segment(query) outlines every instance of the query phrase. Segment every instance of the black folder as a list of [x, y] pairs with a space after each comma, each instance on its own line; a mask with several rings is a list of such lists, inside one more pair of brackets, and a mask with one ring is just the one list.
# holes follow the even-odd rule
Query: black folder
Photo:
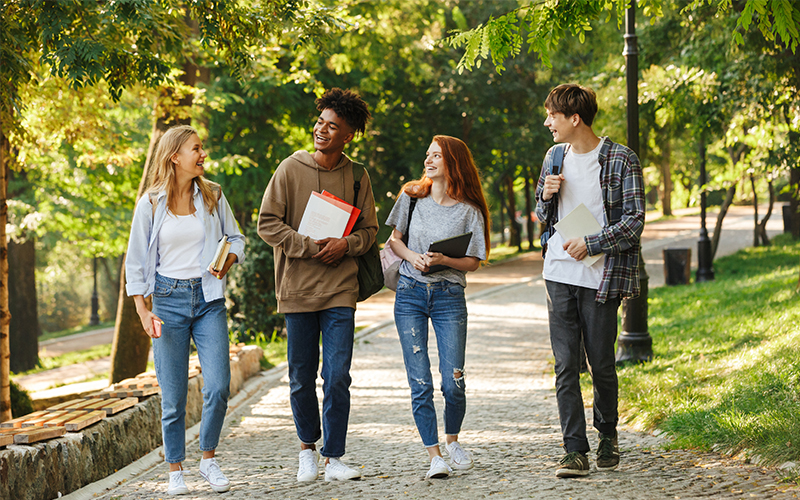
[[[428, 251], [440, 253], [452, 258], [459, 258], [464, 257], [472, 236], [472, 232], [468, 232], [463, 234], [433, 242], [429, 247]], [[450, 267], [443, 265], [433, 265], [428, 272], [422, 272], [422, 276], [442, 271]]]

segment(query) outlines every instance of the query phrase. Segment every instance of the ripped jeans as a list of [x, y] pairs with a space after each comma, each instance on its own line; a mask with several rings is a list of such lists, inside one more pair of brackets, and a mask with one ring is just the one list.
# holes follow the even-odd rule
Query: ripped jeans
[[436, 337], [439, 359], [439, 371], [442, 376], [441, 389], [445, 399], [444, 418], [446, 435], [459, 435], [466, 410], [464, 367], [467, 329], [467, 311], [463, 286], [451, 282], [423, 283], [401, 275], [397, 286], [394, 311], [395, 321], [402, 349], [412, 401], [412, 411], [416, 425], [425, 447], [437, 446], [439, 442], [436, 412], [434, 405], [434, 390], [428, 348], [428, 318], [432, 323]]

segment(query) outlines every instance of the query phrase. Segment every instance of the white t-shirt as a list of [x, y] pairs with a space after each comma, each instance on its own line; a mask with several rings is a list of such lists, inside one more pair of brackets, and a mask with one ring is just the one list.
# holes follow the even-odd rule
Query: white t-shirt
[[201, 277], [204, 271], [200, 262], [205, 238], [202, 222], [199, 217], [192, 215], [181, 216], [168, 211], [158, 235], [158, 262], [156, 269], [159, 275], [175, 279], [188, 279]]
[[[589, 153], [575, 154], [572, 148], [569, 148], [564, 158], [562, 169], [564, 177], [558, 195], [558, 219], [561, 220], [582, 202], [601, 226], [605, 226], [605, 221], [600, 183], [600, 166], [598, 157], [603, 141], [602, 137], [596, 148]], [[571, 258], [563, 248], [564, 238], [557, 232], [549, 239], [542, 276], [550, 281], [593, 289], [598, 289], [602, 280], [605, 258], [598, 259], [591, 267], [587, 267], [581, 262]]]

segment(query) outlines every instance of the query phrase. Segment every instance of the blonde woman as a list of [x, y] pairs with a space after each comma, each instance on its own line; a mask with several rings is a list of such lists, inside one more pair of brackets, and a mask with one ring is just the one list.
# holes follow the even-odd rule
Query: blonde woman
[[[152, 340], [156, 372], [162, 395], [162, 429], [165, 459], [170, 466], [168, 495], [188, 494], [182, 463], [185, 459], [185, 411], [187, 395], [190, 340], [194, 340], [201, 365], [204, 383], [202, 419], [199, 440], [203, 456], [200, 465], [200, 474], [216, 492], [229, 491], [230, 483], [221, 470], [214, 457], [227, 407], [230, 381], [229, 344], [224, 293], [227, 272], [234, 263], [244, 260], [244, 238], [239, 230], [231, 209], [219, 186], [203, 177], [206, 154], [199, 136], [192, 127], [183, 125], [170, 128], [160, 140], [156, 154], [153, 184], [138, 202], [134, 214], [126, 261], [126, 291], [134, 299], [143, 327]], [[231, 243], [230, 253], [220, 271], [209, 270], [209, 266], [223, 234]], [[152, 294], [152, 311], [147, 309], [144, 298]]]

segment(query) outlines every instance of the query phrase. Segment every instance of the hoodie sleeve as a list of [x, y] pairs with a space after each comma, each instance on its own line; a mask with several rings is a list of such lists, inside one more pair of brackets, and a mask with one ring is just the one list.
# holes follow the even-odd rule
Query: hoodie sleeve
[[288, 194], [291, 190], [288, 185], [290, 179], [286, 174], [286, 165], [284, 161], [279, 167], [271, 179], [264, 193], [259, 213], [257, 231], [260, 237], [271, 246], [281, 249], [288, 258], [310, 258], [319, 252], [319, 245], [315, 244], [312, 238], [299, 234], [296, 230], [286, 223], [287, 207], [290, 202]]
[[367, 170], [365, 168], [361, 183], [360, 192], [364, 193], [359, 205], [362, 217], [355, 225], [351, 234], [345, 237], [348, 244], [348, 250], [346, 255], [353, 257], [363, 255], [371, 247], [375, 240], [379, 226], [377, 216], [371, 183]]

